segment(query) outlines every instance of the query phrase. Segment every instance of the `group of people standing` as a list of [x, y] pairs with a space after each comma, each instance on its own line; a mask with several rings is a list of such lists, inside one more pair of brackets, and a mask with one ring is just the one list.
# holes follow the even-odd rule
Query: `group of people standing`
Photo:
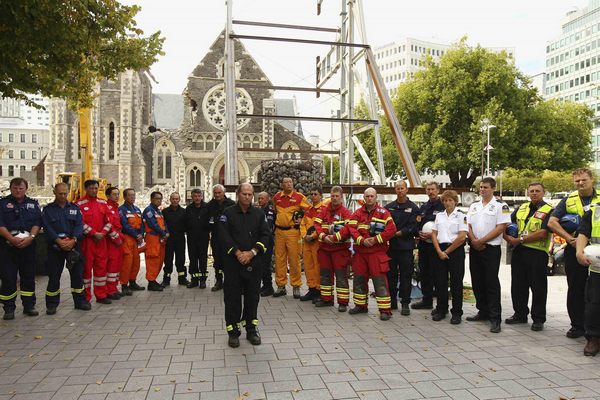
[[[18, 274], [24, 314], [37, 316], [35, 292], [35, 237], [43, 226], [48, 248], [46, 266], [49, 277], [46, 293], [46, 314], [55, 314], [60, 301], [60, 276], [66, 264], [70, 277], [75, 309], [90, 310], [92, 293], [98, 303], [107, 304], [145, 288], [137, 284], [141, 252], [145, 252], [147, 289], [158, 292], [171, 283], [174, 263], [180, 286], [207, 288], [209, 243], [212, 249], [216, 281], [211, 291], [224, 290], [226, 326], [231, 347], [238, 347], [242, 326], [251, 344], [260, 345], [257, 310], [260, 297], [287, 295], [288, 275], [294, 299], [313, 302], [317, 308], [337, 305], [340, 312], [348, 311], [350, 295], [349, 270], [353, 269], [353, 314], [368, 313], [370, 278], [381, 321], [389, 320], [400, 304], [400, 315], [410, 315], [411, 309], [431, 309], [432, 321], [441, 321], [451, 314], [450, 324], [461, 324], [465, 267], [465, 243], [470, 242], [470, 270], [478, 314], [467, 317], [468, 321], [490, 321], [490, 332], [501, 332], [501, 289], [498, 277], [503, 239], [512, 246], [511, 292], [514, 314], [504, 322], [508, 324], [527, 323], [531, 313], [533, 331], [543, 331], [546, 315], [548, 250], [553, 232], [568, 243], [565, 253], [567, 279], [569, 286], [567, 305], [572, 327], [566, 335], [575, 339], [585, 334], [588, 339], [584, 354], [594, 355], [600, 350], [600, 271], [582, 251], [589, 243], [600, 244], [600, 219], [595, 213], [600, 200], [593, 186], [593, 176], [587, 168], [572, 172], [577, 189], [554, 209], [544, 201], [545, 189], [541, 182], [532, 182], [527, 190], [530, 201], [511, 212], [507, 205], [494, 198], [495, 179], [483, 178], [479, 187], [480, 200], [471, 205], [466, 215], [457, 208], [460, 199], [455, 191], [446, 189], [440, 197], [438, 183], [428, 182], [425, 189], [429, 199], [420, 208], [408, 198], [408, 183], [399, 180], [395, 186], [397, 199], [384, 206], [379, 205], [375, 188], [365, 190], [363, 204], [353, 213], [342, 204], [344, 195], [341, 186], [333, 186], [328, 202], [324, 202], [322, 188], [312, 187], [308, 199], [294, 190], [293, 179], [285, 177], [271, 204], [268, 192], [259, 193], [257, 205], [253, 205], [254, 191], [251, 184], [241, 184], [236, 191], [237, 202], [226, 198], [224, 186], [214, 185], [212, 201], [205, 203], [199, 188], [191, 191], [192, 203], [184, 209], [178, 193], [171, 193], [169, 206], [162, 210], [162, 193], [152, 192], [149, 205], [143, 212], [135, 205], [136, 195], [133, 189], [123, 190], [124, 203], [119, 207], [120, 189], [113, 187], [106, 189], [106, 200], [98, 199], [98, 181], [85, 181], [86, 195], [72, 204], [67, 199], [70, 188], [61, 182], [55, 186], [55, 200], [42, 210], [36, 201], [26, 196], [27, 182], [19, 177], [10, 181], [10, 195], [0, 200], [0, 256], [5, 262], [0, 271], [0, 299], [4, 306], [4, 320], [14, 319]], [[418, 249], [422, 300], [410, 306], [415, 249]], [[567, 213], [584, 217], [578, 232], [566, 232], [559, 221]], [[302, 294], [301, 254], [309, 292]], [[186, 234], [191, 281], [187, 280], [185, 261]], [[517, 235], [509, 235], [505, 228], [512, 222], [517, 223]], [[275, 253], [275, 284], [274, 288], [271, 267]], [[531, 311], [528, 307], [530, 289], [533, 295]], [[163, 281], [156, 282], [163, 268]], [[453, 298], [450, 309], [448, 287]]]

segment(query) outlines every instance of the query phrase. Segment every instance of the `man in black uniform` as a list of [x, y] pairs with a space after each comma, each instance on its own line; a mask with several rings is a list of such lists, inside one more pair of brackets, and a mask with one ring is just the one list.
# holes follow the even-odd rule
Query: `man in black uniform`
[[220, 223], [220, 218], [226, 208], [235, 204], [235, 202], [225, 196], [225, 189], [222, 185], [218, 184], [213, 186], [213, 197], [207, 205], [208, 207], [209, 223], [211, 234], [211, 243], [213, 259], [213, 265], [215, 272], [215, 284], [211, 289], [211, 291], [217, 291], [223, 288], [223, 249], [217, 236], [219, 221]]
[[189, 272], [191, 276], [191, 280], [187, 287], [188, 288], [200, 287], [200, 289], [206, 289], [206, 280], [208, 276], [207, 267], [208, 246], [210, 237], [210, 232], [208, 224], [208, 210], [207, 205], [203, 200], [203, 196], [200, 189], [193, 189], [191, 192], [192, 200], [192, 204], [185, 209], [186, 226], [188, 250], [189, 260], [190, 258]]
[[[229, 337], [228, 343], [231, 348], [239, 347], [240, 325], [245, 326], [248, 340], [254, 345], [262, 344], [256, 327], [258, 323], [257, 314], [262, 265], [258, 254], [266, 251], [265, 243], [269, 240], [270, 232], [263, 212], [257, 208], [252, 206], [253, 194], [253, 186], [247, 183], [241, 183], [237, 190], [238, 203], [224, 210], [218, 226], [218, 235], [222, 245], [224, 256], [224, 270], [225, 276], [224, 291], [225, 313], [226, 325]], [[242, 292], [245, 300], [242, 309]]]
[[84, 265], [81, 248], [79, 240], [83, 239], [83, 218], [80, 208], [76, 205], [67, 201], [70, 187], [65, 183], [57, 183], [54, 190], [55, 201], [45, 206], [42, 215], [45, 237], [47, 245], [47, 255], [46, 266], [49, 279], [46, 292], [46, 315], [55, 315], [60, 301], [60, 285], [61, 275], [66, 263], [70, 276], [71, 288], [75, 309], [90, 310], [92, 305], [85, 298], [83, 278], [82, 276]]
[[268, 244], [266, 245], [267, 251], [261, 256], [262, 270], [262, 280], [261, 297], [265, 297], [272, 296], [274, 293], [272, 282], [272, 274], [271, 269], [274, 241], [274, 237], [275, 221], [276, 215], [274, 210], [269, 203], [270, 197], [267, 192], [261, 192], [258, 196], [258, 201], [257, 206], [263, 210], [269, 227], [270, 234]]
[[21, 178], [13, 178], [10, 183], [10, 195], [0, 200], [0, 257], [2, 264], [0, 271], [0, 299], [4, 306], [4, 320], [14, 320], [15, 300], [17, 293], [17, 273], [20, 278], [20, 291], [25, 315], [36, 316], [40, 313], [35, 309], [36, 299], [35, 294], [36, 244], [34, 240], [42, 225], [41, 211], [37, 201], [26, 196], [28, 185], [27, 181]]
[[174, 191], [170, 196], [170, 206], [163, 210], [163, 216], [170, 234], [169, 240], [167, 241], [165, 251], [164, 270], [163, 280], [161, 284], [164, 287], [170, 285], [171, 279], [171, 275], [173, 271], [173, 259], [175, 255], [175, 260], [179, 285], [186, 285], [189, 283], [186, 278], [187, 272], [185, 266], [185, 239], [186, 213], [185, 209], [180, 206], [180, 194]]
[[414, 258], [413, 253], [415, 246], [414, 237], [418, 230], [419, 207], [407, 198], [408, 188], [406, 182], [402, 180], [396, 182], [395, 189], [398, 198], [385, 206], [390, 213], [396, 226], [397, 231], [394, 237], [389, 241], [390, 247], [387, 254], [390, 259], [389, 263], [390, 267], [387, 276], [391, 301], [391, 310], [398, 309], [397, 299], [398, 295], [398, 278], [400, 278], [401, 315], [410, 315], [410, 310], [409, 305], [411, 301], [412, 275], [414, 268]]
[[431, 233], [422, 232], [423, 225], [428, 222], [434, 222], [436, 217], [439, 212], [444, 212], [445, 208], [439, 196], [439, 187], [438, 183], [433, 181], [426, 184], [426, 190], [429, 200], [421, 206], [420, 211], [419, 231], [418, 234], [419, 240], [418, 245], [420, 278], [421, 280], [421, 288], [423, 295], [422, 301], [412, 304], [411, 308], [416, 309], [433, 309], [434, 281], [433, 269], [437, 262], [438, 256], [434, 247], [431, 241]]

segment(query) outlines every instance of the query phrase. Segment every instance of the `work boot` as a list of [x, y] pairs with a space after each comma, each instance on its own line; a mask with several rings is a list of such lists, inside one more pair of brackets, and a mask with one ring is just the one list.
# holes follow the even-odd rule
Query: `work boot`
[[491, 324], [490, 332], [495, 333], [500, 333], [501, 331], [501, 323], [498, 321], [492, 321]]
[[110, 294], [105, 297], [111, 300], [119, 300], [120, 298], [120, 296], [115, 293], [111, 294]]
[[202, 289], [206, 289], [207, 285], [206, 284], [206, 280], [201, 280], [199, 283], [199, 288]]
[[12, 311], [5, 311], [5, 313], [3, 319], [6, 320], [13, 320], [15, 318], [14, 314], [14, 310], [10, 310]]
[[259, 345], [261, 344], [261, 340], [260, 336], [256, 330], [251, 330], [253, 331], [248, 331], [246, 335], [247, 340], [249, 340], [252, 345]]
[[75, 304], [74, 308], [77, 309], [87, 311], [91, 310], [91, 303], [87, 301], [83, 303], [81, 303]]
[[239, 337], [239, 336], [230, 334], [229, 336], [228, 343], [229, 347], [236, 348], [240, 346]]
[[55, 307], [47, 307], [46, 312], [47, 315], [55, 315], [57, 311], [57, 308]]
[[595, 356], [600, 350], [600, 343], [599, 338], [595, 336], [591, 336], [588, 340], [583, 352], [585, 356]]
[[574, 327], [573, 327], [566, 333], [566, 337], [575, 339], [580, 337], [584, 335], [584, 330]]
[[178, 285], [184, 286], [188, 286], [186, 285], [189, 284], [189, 282], [185, 276], [182, 276], [178, 278]]
[[222, 277], [217, 277], [215, 283], [215, 284], [211, 289], [212, 292], [215, 292], [223, 289]]
[[309, 301], [313, 300], [314, 296], [314, 291], [317, 289], [313, 288], [309, 288], [309, 291], [304, 295], [300, 297], [300, 300], [303, 301]]
[[293, 287], [293, 295], [294, 299], [299, 299], [301, 298], [300, 291], [300, 287]]
[[192, 277], [190, 282], [188, 283], [187, 288], [193, 288], [199, 286], [199, 279], [195, 277]]
[[155, 281], [149, 281], [148, 284], [148, 290], [151, 291], [163, 291], [163, 287]]
[[100, 299], [96, 299], [96, 303], [105, 304], [112, 304], [112, 301], [106, 297]]
[[133, 291], [142, 291], [146, 289], [145, 287], [138, 285], [136, 281], [134, 280], [130, 280], [129, 283], [129, 288]]
[[278, 297], [282, 296], [287, 295], [286, 287], [284, 286], [278, 286], [277, 290], [274, 292], [273, 297]]
[[339, 312], [346, 312], [347, 310], [347, 305], [343, 304], [339, 304], [338, 309]]
[[401, 315], [406, 316], [410, 315], [410, 309], [409, 304], [402, 303], [401, 306]]
[[163, 288], [167, 286], [170, 286], [171, 282], [171, 278], [169, 277], [164, 277], [161, 283], [160, 284]]
[[34, 308], [36, 307], [32, 307], [28, 308], [25, 308], [23, 311], [23, 313], [29, 316], [38, 316], [39, 314], [39, 312]]
[[391, 315], [390, 314], [386, 312], [382, 312], [380, 315], [380, 320], [384, 321], [388, 321], [391, 317]]
[[268, 297], [273, 296], [274, 292], [274, 290], [272, 286], [268, 287], [266, 287], [261, 291], [260, 296], [263, 297]]
[[314, 305], [316, 302], [316, 301], [320, 300], [321, 296], [321, 291], [315, 288], [313, 294], [313, 296], [312, 301]]
[[349, 314], [353, 314], [351, 315], [362, 313], [368, 313], [368, 308], [366, 307], [361, 307], [355, 306], [354, 308], [350, 309]]
[[421, 301], [418, 302], [411, 305], [412, 310], [413, 309], [432, 309], [434, 304], [422, 301]]
[[122, 292], [124, 296], [132, 296], [133, 292], [131, 290], [128, 285], [122, 285]]
[[323, 307], [327, 307], [334, 306], [334, 302], [332, 301], [325, 301], [321, 299], [315, 302], [315, 306], [320, 308]]

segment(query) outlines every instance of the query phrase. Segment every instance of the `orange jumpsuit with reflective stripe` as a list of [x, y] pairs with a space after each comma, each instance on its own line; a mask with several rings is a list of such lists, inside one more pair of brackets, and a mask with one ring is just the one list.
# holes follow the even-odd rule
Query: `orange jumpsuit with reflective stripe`
[[275, 237], [276, 272], [275, 276], [277, 286], [285, 286], [288, 280], [287, 278], [288, 262], [291, 285], [299, 288], [302, 284], [302, 278], [300, 262], [301, 240], [299, 226], [294, 223], [293, 218], [294, 211], [302, 211], [306, 209], [310, 206], [307, 201], [305, 196], [300, 193], [293, 191], [287, 195], [283, 191], [276, 193], [273, 199], [273, 205], [277, 215], [275, 225], [276, 226]]
[[140, 257], [138, 249], [137, 234], [143, 234], [142, 225], [142, 214], [138, 207], [125, 204], [119, 208], [124, 235], [123, 254], [122, 266], [120, 276], [120, 283], [123, 285], [128, 285], [130, 280], [136, 281], [140, 266]]
[[150, 282], [155, 281], [160, 272], [165, 256], [165, 252], [166, 242], [163, 238], [168, 231], [161, 211], [150, 206], [144, 210], [143, 216], [145, 223], [145, 234], [146, 248], [145, 252], [146, 270], [146, 279]]
[[107, 200], [109, 218], [111, 219], [112, 229], [108, 236], [109, 240], [107, 242], [108, 259], [107, 266], [107, 291], [108, 295], [114, 294], [118, 291], [117, 286], [119, 282], [119, 278], [122, 267], [123, 257], [123, 248], [124, 236], [121, 232], [122, 228], [118, 208], [118, 204]]
[[[320, 289], [320, 264], [318, 260], [317, 253], [319, 249], [319, 244], [317, 232], [314, 229], [314, 223], [318, 213], [320, 210], [325, 208], [320, 201], [317, 205], [312, 205], [305, 210], [305, 214], [300, 225], [301, 238], [303, 238], [303, 252], [304, 270], [306, 278], [306, 283], [309, 288], [313, 288]], [[307, 235], [309, 230], [311, 230], [311, 236], [313, 240], [309, 243], [304, 239]]]

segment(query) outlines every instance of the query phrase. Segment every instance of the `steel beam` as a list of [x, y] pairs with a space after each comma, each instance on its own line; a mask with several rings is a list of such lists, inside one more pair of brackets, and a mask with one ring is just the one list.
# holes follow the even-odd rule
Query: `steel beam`
[[291, 120], [308, 121], [323, 122], [354, 123], [361, 123], [375, 125], [379, 124], [379, 120], [367, 120], [359, 119], [339, 118], [313, 117], [294, 116], [276, 115], [249, 114], [237, 114], [237, 118], [264, 119], [272, 119]]
[[238, 145], [237, 134], [237, 123], [236, 112], [237, 114], [235, 64], [234, 41], [232, 37], [232, 0], [227, 0], [227, 25], [225, 35], [225, 55], [226, 59], [225, 80], [226, 110], [225, 129], [226, 142], [225, 157], [225, 184], [234, 185], [239, 183], [238, 162], [238, 158], [237, 149]]
[[273, 41], [308, 44], [325, 45], [343, 47], [351, 47], [362, 48], [366, 49], [371, 47], [365, 44], [359, 44], [343, 42], [301, 39], [263, 36], [247, 35], [232, 34], [228, 37], [235, 39], [243, 39], [256, 40]]
[[330, 93], [339, 94], [339, 89], [325, 89], [319, 88], [299, 87], [283, 86], [267, 85], [247, 84], [238, 82], [237, 87], [243, 88], [260, 89], [266, 89], [281, 90], [294, 91], [317, 92]]
[[233, 24], [242, 25], [256, 26], [267, 27], [279, 28], [290, 29], [305, 30], [327, 32], [337, 33], [341, 30], [338, 28], [329, 28], [309, 26], [298, 25], [294, 25], [271, 23], [259, 22], [253, 21], [249, 21], [233, 20], [232, 22]]

